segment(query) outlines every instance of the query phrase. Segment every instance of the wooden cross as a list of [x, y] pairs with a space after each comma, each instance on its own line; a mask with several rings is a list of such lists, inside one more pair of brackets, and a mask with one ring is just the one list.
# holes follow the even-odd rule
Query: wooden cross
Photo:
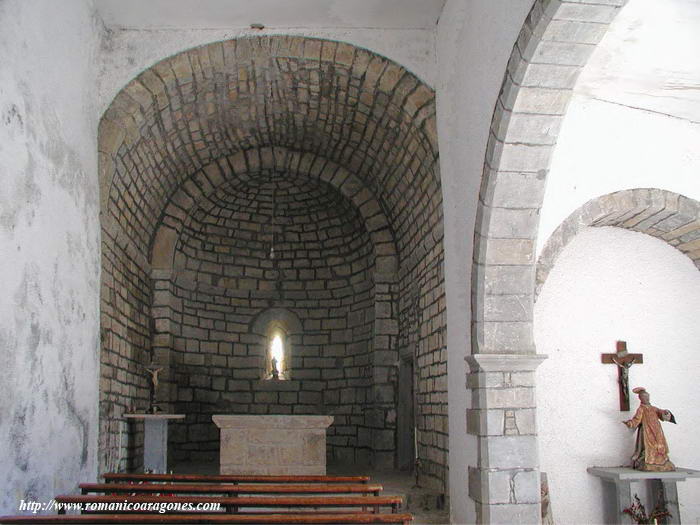
[[629, 403], [630, 399], [629, 392], [629, 368], [634, 364], [643, 364], [643, 354], [631, 354], [627, 352], [627, 346], [625, 341], [617, 341], [616, 346], [617, 353], [613, 354], [601, 354], [601, 362], [605, 364], [615, 364], [618, 368], [618, 379], [620, 406], [620, 411], [629, 411], [630, 407]]

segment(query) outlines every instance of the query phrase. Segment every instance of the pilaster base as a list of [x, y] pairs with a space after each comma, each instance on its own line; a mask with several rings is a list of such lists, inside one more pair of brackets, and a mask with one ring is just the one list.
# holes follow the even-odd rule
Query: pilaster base
[[472, 408], [467, 411], [467, 429], [469, 433], [478, 437], [478, 466], [469, 470], [469, 495], [476, 503], [478, 523], [539, 523], [541, 518], [540, 497], [540, 479], [535, 410], [535, 369], [547, 357], [542, 355], [504, 354], [476, 354], [466, 357], [471, 371], [466, 380], [472, 394]]

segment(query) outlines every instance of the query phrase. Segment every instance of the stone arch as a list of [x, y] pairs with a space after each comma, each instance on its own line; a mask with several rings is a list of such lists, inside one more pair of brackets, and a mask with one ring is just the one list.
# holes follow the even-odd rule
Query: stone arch
[[[473, 404], [467, 415], [467, 432], [479, 437], [479, 464], [470, 471], [470, 496], [476, 503], [478, 522], [539, 522], [539, 472], [535, 420], [534, 371], [544, 357], [535, 354], [532, 327], [535, 290], [535, 246], [546, 179], [560, 127], [576, 81], [591, 54], [626, 0], [603, 0], [592, 4], [571, 0], [535, 0], [512, 50], [492, 119], [477, 210], [472, 271], [472, 335], [471, 354], [467, 359], [471, 371], [469, 385], [473, 390]], [[504, 448], [520, 450], [512, 461], [499, 463], [496, 457]], [[514, 494], [507, 487], [515, 487]]]
[[278, 320], [284, 322], [290, 333], [297, 334], [303, 332], [302, 324], [298, 316], [291, 310], [284, 308], [269, 308], [258, 313], [255, 317], [251, 324], [251, 332], [261, 335], [265, 333], [268, 325], [273, 321]]
[[172, 221], [163, 221], [153, 236], [150, 259], [152, 268], [156, 270], [171, 270], [173, 266], [173, 256], [177, 237], [176, 232], [183, 222], [181, 215], [183, 200], [190, 199], [196, 203], [208, 192], [212, 191], [228, 177], [238, 175], [248, 176], [263, 170], [273, 170], [298, 173], [309, 179], [327, 183], [333, 187], [356, 207], [362, 217], [375, 249], [377, 270], [389, 278], [396, 273], [398, 266], [394, 236], [387, 218], [380, 203], [359, 177], [333, 162], [314, 154], [288, 150], [282, 147], [267, 147], [238, 153], [203, 168], [184, 181], [164, 208], [163, 215], [169, 217]]
[[[482, 180], [476, 223], [473, 277], [474, 282], [472, 320], [474, 331], [472, 354], [534, 353], [532, 338], [532, 311], [536, 237], [546, 178], [560, 126], [577, 79], [595, 47], [626, 0], [610, 0], [588, 4], [571, 1], [549, 1], [537, 0], [526, 19], [512, 52], [493, 116]], [[523, 307], [511, 308], [515, 301]]]
[[666, 242], [686, 255], [692, 260], [696, 267], [700, 269], [700, 202], [673, 192], [654, 188], [638, 188], [615, 192], [592, 199], [579, 208], [563, 221], [547, 240], [538, 260], [536, 275], [536, 294], [538, 295], [556, 261], [559, 254], [581, 229], [588, 227], [614, 226], [650, 235]]
[[[375, 465], [392, 466], [395, 446], [396, 367], [398, 351], [409, 344], [407, 311], [416, 289], [425, 311], [415, 345], [420, 376], [419, 393], [421, 477], [429, 485], [444, 489], [447, 477], [447, 407], [428, 393], [446, 377], [442, 207], [433, 89], [397, 63], [375, 53], [346, 43], [296, 36], [258, 36], [211, 43], [168, 57], [142, 72], [119, 92], [100, 120], [98, 138], [102, 239], [102, 330], [100, 470], [121, 468], [107, 462], [109, 457], [138, 457], [133, 448], [109, 455], [120, 443], [112, 419], [142, 398], [147, 386], [138, 369], [152, 358], [167, 361], [168, 350], [175, 341], [173, 319], [179, 319], [181, 294], [195, 295], [208, 291], [235, 302], [237, 290], [223, 285], [173, 278], [172, 249], [177, 241], [171, 220], [185, 221], [194, 199], [209, 197], [221, 165], [238, 177], [255, 176], [262, 162], [276, 170], [284, 166], [296, 175], [335, 189], [360, 215], [373, 245], [373, 317], [353, 315], [353, 322], [373, 323], [371, 352], [364, 367], [356, 367], [363, 380], [374, 382], [362, 416], [366, 422], [362, 447]], [[361, 283], [351, 283], [355, 294], [369, 293]], [[165, 396], [172, 400], [175, 390], [164, 379]], [[445, 387], [437, 394], [446, 398]]]

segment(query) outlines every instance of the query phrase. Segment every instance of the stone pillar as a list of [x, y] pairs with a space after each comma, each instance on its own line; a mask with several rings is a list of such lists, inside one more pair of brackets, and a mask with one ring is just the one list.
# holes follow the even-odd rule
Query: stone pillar
[[478, 466], [469, 468], [469, 495], [476, 503], [477, 523], [540, 523], [540, 479], [535, 408], [535, 369], [547, 357], [542, 355], [508, 354], [475, 354], [467, 357], [471, 372], [466, 379], [472, 394], [472, 408], [467, 410], [467, 432], [478, 437]]
[[151, 275], [153, 290], [153, 303], [151, 309], [151, 314], [153, 322], [152, 329], [152, 339], [151, 343], [153, 363], [164, 368], [159, 377], [160, 383], [156, 395], [156, 399], [161, 409], [167, 412], [174, 410], [172, 404], [177, 398], [176, 386], [173, 379], [173, 373], [171, 365], [173, 342], [173, 333], [176, 327], [174, 317], [176, 313], [173, 307], [174, 300], [171, 288], [172, 270], [152, 270]]
[[372, 465], [376, 468], [394, 468], [396, 459], [396, 423], [397, 419], [396, 404], [396, 393], [399, 360], [397, 340], [398, 328], [394, 290], [395, 277], [394, 273], [385, 273], [375, 272], [375, 316], [372, 361], [372, 415], [368, 423], [372, 434]]

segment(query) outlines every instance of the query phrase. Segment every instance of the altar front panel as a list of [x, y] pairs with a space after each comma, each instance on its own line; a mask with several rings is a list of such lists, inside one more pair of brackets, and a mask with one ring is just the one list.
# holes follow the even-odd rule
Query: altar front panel
[[215, 415], [211, 417], [220, 430], [220, 474], [292, 475], [326, 475], [326, 430], [333, 421], [333, 416], [251, 415]]

